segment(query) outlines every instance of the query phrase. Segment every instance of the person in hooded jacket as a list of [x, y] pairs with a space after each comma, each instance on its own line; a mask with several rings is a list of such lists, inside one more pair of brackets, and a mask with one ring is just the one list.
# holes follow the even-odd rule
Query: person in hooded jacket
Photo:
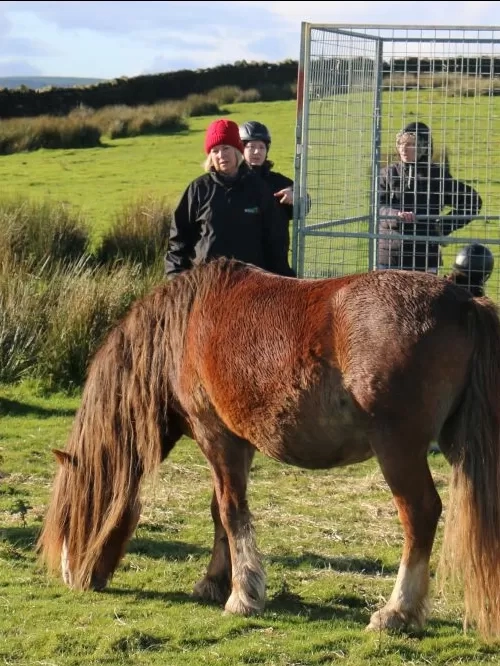
[[[286, 230], [289, 248], [290, 242], [289, 223], [293, 219], [294, 209], [293, 203], [294, 195], [293, 189], [295, 181], [279, 172], [273, 170], [274, 162], [269, 159], [269, 152], [271, 144], [271, 135], [266, 125], [254, 120], [243, 123], [239, 128], [239, 134], [244, 147], [244, 159], [254, 173], [258, 174], [269, 186], [277, 202], [283, 226]], [[308, 195], [306, 215], [310, 208], [310, 199]]]
[[[432, 237], [448, 235], [468, 224], [481, 210], [482, 200], [474, 188], [452, 176], [446, 163], [440, 164], [432, 161], [433, 146], [430, 128], [424, 122], [412, 122], [397, 134], [396, 145], [400, 159], [381, 170], [379, 180], [379, 232], [382, 237], [378, 240], [378, 269], [390, 268], [423, 271], [437, 273], [440, 265], [440, 246]], [[403, 237], [391, 238], [392, 233]], [[404, 236], [418, 237], [405, 239]], [[442, 213], [448, 207], [448, 213]]]
[[252, 171], [243, 158], [243, 145], [240, 138], [238, 125], [233, 121], [219, 118], [208, 126], [205, 137], [205, 173], [194, 180], [187, 187], [173, 213], [167, 250], [165, 256], [165, 275], [169, 277], [187, 270], [196, 264], [222, 256], [236, 259], [284, 276], [296, 276], [288, 262], [288, 241], [287, 231], [283, 226], [273, 194], [268, 185]]

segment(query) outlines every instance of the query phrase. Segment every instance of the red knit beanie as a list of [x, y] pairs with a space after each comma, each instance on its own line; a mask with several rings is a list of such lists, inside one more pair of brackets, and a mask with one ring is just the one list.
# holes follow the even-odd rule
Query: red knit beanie
[[208, 155], [213, 147], [222, 144], [231, 146], [243, 153], [244, 149], [243, 144], [240, 138], [238, 125], [234, 121], [223, 119], [218, 119], [210, 124], [206, 131], [205, 142], [205, 150]]

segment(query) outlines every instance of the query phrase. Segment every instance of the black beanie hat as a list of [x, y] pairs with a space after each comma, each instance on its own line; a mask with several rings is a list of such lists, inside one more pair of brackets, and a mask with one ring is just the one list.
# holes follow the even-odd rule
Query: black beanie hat
[[415, 136], [418, 150], [417, 161], [427, 161], [432, 155], [432, 140], [430, 127], [422, 122], [410, 122], [397, 134], [397, 143], [404, 134], [411, 134]]

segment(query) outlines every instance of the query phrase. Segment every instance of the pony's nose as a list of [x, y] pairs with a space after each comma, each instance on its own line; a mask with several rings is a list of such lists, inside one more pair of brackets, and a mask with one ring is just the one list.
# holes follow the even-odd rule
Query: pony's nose
[[107, 583], [107, 578], [99, 574], [93, 573], [91, 578], [90, 587], [93, 591], [102, 591], [106, 587]]

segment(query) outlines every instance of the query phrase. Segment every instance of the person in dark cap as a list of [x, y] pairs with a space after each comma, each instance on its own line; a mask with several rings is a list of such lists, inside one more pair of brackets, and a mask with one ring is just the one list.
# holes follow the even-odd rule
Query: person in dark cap
[[451, 274], [445, 277], [459, 285], [465, 287], [471, 292], [473, 296], [484, 296], [484, 290], [485, 284], [493, 272], [494, 264], [494, 258], [492, 253], [488, 247], [478, 242], [464, 246], [457, 254], [453, 265]]
[[207, 157], [205, 163], [205, 173], [191, 182], [186, 189], [174, 211], [165, 258], [165, 275], [169, 277], [186, 270], [198, 263], [222, 256], [236, 259], [284, 276], [295, 276], [288, 262], [288, 235], [280, 219], [278, 208], [270, 188], [246, 163], [243, 156], [244, 149], [240, 138], [238, 125], [231, 120], [219, 119], [210, 124], [206, 132], [204, 146]]
[[[280, 215], [287, 234], [289, 245], [289, 225], [294, 213], [294, 183], [292, 179], [273, 169], [275, 163], [269, 159], [269, 152], [271, 144], [271, 135], [267, 126], [258, 121], [251, 120], [239, 125], [239, 132], [244, 148], [244, 158], [249, 167], [267, 183], [272, 191], [277, 202]], [[305, 213], [309, 212], [311, 198], [307, 197]]]
[[[404, 127], [396, 136], [396, 145], [400, 160], [381, 169], [379, 181], [379, 213], [378, 268], [391, 268], [432, 272], [437, 273], [440, 265], [440, 246], [434, 237], [448, 235], [468, 224], [481, 210], [482, 200], [474, 188], [452, 176], [446, 163], [440, 164], [432, 161], [433, 143], [430, 129], [424, 122], [412, 122]], [[441, 212], [446, 208], [451, 209], [445, 215]]]
[[282, 207], [288, 221], [293, 218], [293, 179], [273, 170], [274, 163], [268, 157], [271, 144], [271, 136], [267, 126], [257, 121], [248, 121], [239, 126], [239, 132], [244, 148], [243, 153], [245, 160], [252, 170], [259, 174], [270, 186], [274, 195]]

